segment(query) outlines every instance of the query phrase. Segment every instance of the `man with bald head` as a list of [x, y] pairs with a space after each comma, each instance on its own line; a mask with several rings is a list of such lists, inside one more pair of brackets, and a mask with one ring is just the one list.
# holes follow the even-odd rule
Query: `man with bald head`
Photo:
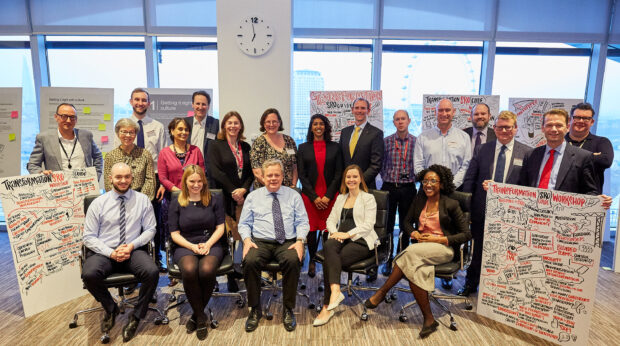
[[144, 247], [154, 238], [156, 225], [151, 202], [147, 196], [130, 188], [133, 179], [131, 169], [127, 164], [120, 162], [112, 167], [110, 177], [113, 189], [93, 201], [89, 207], [85, 219], [83, 241], [86, 248], [86, 260], [83, 265], [82, 279], [87, 289], [104, 308], [105, 314], [101, 324], [101, 330], [106, 333], [113, 327], [119, 308], [103, 283], [104, 279], [114, 272], [130, 272], [137, 276], [142, 284], [136, 306], [122, 332], [124, 341], [129, 341], [135, 335], [140, 319], [144, 318], [148, 309], [148, 304], [156, 289], [159, 277], [159, 271], [152, 258]]
[[471, 109], [471, 115], [472, 127], [465, 128], [464, 131], [468, 134], [471, 139], [472, 152], [472, 156], [476, 153], [477, 149], [483, 144], [495, 141], [496, 137], [495, 132], [488, 127], [491, 116], [490, 107], [484, 103], [478, 103]]

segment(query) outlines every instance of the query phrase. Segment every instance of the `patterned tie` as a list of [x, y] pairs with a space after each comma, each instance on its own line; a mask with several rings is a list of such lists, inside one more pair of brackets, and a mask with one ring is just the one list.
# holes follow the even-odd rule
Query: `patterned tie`
[[126, 217], [125, 200], [126, 196], [119, 196], [120, 202], [120, 213], [119, 217], [120, 217], [119, 223], [120, 235], [120, 243], [119, 245], [125, 244], [126, 240]]
[[540, 188], [547, 189], [548, 187], [549, 182], [552, 168], [553, 167], [555, 150], [552, 148], [549, 152], [549, 157], [543, 169], [539, 183], [538, 187]]
[[141, 148], [145, 148], [144, 135], [144, 131], [143, 124], [142, 120], [138, 120], [138, 122], [140, 129], [138, 135], [137, 142], [137, 146]]
[[500, 152], [498, 156], [495, 170], [494, 179], [495, 182], [503, 183], [504, 181], [504, 176], [505, 164], [506, 160], [505, 151], [508, 148], [504, 145], [502, 145]]
[[474, 146], [473, 151], [473, 153], [476, 153], [477, 148], [481, 145], [481, 137], [482, 133], [481, 132], [477, 132]]
[[351, 139], [350, 144], [350, 156], [353, 157], [354, 151], [358, 140], [360, 127], [355, 127], [354, 133]]
[[272, 193], [273, 198], [272, 207], [275, 236], [276, 241], [281, 244], [286, 240], [284, 227], [282, 215], [279, 201], [275, 192]]

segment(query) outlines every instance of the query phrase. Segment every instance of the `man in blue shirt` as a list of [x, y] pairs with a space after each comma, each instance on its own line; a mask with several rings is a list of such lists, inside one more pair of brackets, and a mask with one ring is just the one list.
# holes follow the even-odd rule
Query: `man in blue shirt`
[[250, 193], [245, 201], [238, 226], [238, 230], [243, 242], [243, 260], [244, 276], [247, 292], [248, 304], [251, 310], [245, 326], [246, 332], [253, 332], [257, 327], [262, 314], [260, 303], [261, 279], [261, 272], [264, 265], [274, 258], [278, 261], [282, 270], [283, 302], [284, 306], [283, 317], [283, 323], [286, 331], [293, 331], [297, 324], [293, 313], [296, 297], [296, 291], [300, 273], [304, 244], [309, 228], [308, 219], [301, 196], [297, 191], [282, 185], [283, 177], [283, 165], [278, 159], [266, 160], [261, 167], [266, 185]]
[[120, 309], [103, 283], [104, 279], [114, 272], [130, 272], [136, 275], [142, 284], [136, 306], [122, 332], [124, 342], [133, 339], [141, 318], [145, 318], [149, 302], [157, 287], [159, 272], [151, 256], [142, 248], [154, 237], [156, 226], [152, 205], [147, 196], [131, 189], [132, 175], [131, 169], [126, 163], [117, 163], [112, 167], [110, 177], [114, 188], [93, 201], [88, 210], [85, 220], [83, 240], [86, 247], [86, 260], [83, 266], [82, 279], [87, 289], [103, 307], [106, 313], [101, 323], [102, 332], [108, 332], [113, 326]]

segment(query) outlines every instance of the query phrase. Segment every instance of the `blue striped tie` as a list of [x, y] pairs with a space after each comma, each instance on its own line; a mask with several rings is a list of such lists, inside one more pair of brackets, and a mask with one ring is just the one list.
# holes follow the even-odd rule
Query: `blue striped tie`
[[273, 197], [272, 208], [275, 234], [275, 238], [278, 243], [282, 244], [286, 240], [284, 227], [282, 215], [279, 201], [275, 192], [272, 193]]
[[125, 244], [126, 238], [126, 217], [125, 200], [126, 196], [119, 196], [120, 202], [120, 218], [119, 222], [120, 236], [120, 243], [119, 245]]

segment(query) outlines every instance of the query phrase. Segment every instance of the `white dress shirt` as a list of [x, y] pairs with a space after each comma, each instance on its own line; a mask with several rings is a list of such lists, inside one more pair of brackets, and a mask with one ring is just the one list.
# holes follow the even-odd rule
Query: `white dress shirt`
[[[60, 131], [58, 131], [58, 135], [62, 148], [60, 148], [61, 154], [61, 165], [63, 170], [70, 170], [77, 169], [86, 168], [85, 159], [84, 153], [80, 143], [74, 131], [74, 139], [66, 139], [62, 137]], [[68, 167], [69, 163], [69, 157], [71, 164], [71, 168]]]

